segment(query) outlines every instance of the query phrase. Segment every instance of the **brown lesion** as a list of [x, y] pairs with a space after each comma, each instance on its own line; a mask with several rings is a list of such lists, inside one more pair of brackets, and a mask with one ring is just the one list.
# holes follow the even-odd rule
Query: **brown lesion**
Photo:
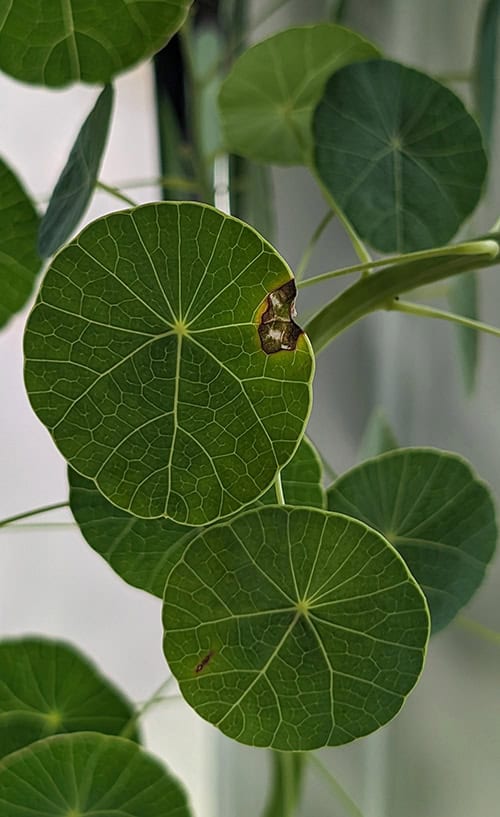
[[207, 653], [207, 655], [202, 658], [195, 668], [195, 673], [197, 674], [201, 672], [207, 665], [210, 661], [214, 654], [214, 650], [213, 652], [212, 650]]
[[303, 331], [294, 321], [295, 313], [295, 301], [297, 292], [295, 282], [292, 278], [267, 296], [267, 308], [262, 315], [258, 330], [262, 348], [268, 355], [281, 351], [295, 351], [298, 339]]

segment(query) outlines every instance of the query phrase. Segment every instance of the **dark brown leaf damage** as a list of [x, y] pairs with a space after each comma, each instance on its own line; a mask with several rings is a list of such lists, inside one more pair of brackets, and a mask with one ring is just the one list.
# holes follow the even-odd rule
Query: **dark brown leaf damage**
[[258, 329], [262, 348], [268, 355], [281, 351], [291, 351], [295, 350], [298, 338], [304, 331], [294, 322], [295, 310], [296, 287], [293, 278], [267, 296], [267, 308], [263, 315]]

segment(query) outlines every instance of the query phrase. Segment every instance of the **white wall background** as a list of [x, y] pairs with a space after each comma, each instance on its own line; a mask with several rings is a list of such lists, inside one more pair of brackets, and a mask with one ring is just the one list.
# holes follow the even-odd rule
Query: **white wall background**
[[[322, 752], [322, 757], [361, 806], [366, 817], [492, 817], [498, 813], [500, 741], [500, 652], [451, 626], [433, 642], [423, 680], [396, 721], [380, 733], [348, 747]], [[351, 329], [319, 359], [310, 432], [339, 472], [352, 464], [364, 425], [374, 405], [383, 405], [403, 444], [432, 444], [464, 453], [500, 498], [500, 347], [494, 338], [484, 338], [477, 392], [472, 398], [464, 399], [452, 327], [395, 315], [379, 315]], [[68, 639], [94, 658], [101, 669], [135, 700], [145, 700], [168, 674], [162, 657], [159, 602], [123, 584], [99, 557], [70, 528], [11, 528], [0, 531], [0, 636], [39, 632]], [[144, 723], [148, 747], [163, 757], [188, 786], [197, 817], [256, 817], [265, 795], [267, 752], [243, 748], [221, 737], [179, 701], [154, 710]], [[0, 335], [0, 517], [67, 498], [64, 464], [27, 403], [22, 380], [22, 335], [26, 314], [21, 314]], [[351, 0], [349, 22], [384, 47], [388, 55], [431, 72], [446, 73], [471, 67], [478, 0]], [[77, 87], [60, 93], [34, 89], [0, 76], [1, 129], [0, 152], [39, 198], [51, 190], [78, 129], [95, 97], [95, 91]], [[157, 175], [151, 75], [144, 66], [119, 80], [114, 124], [101, 176], [107, 183]], [[276, 244], [293, 266], [326, 208], [312, 182], [302, 170], [278, 170], [275, 174], [278, 233]], [[500, 631], [498, 564], [467, 614]], [[314, 257], [313, 273], [349, 263], [352, 257], [346, 238], [332, 226]], [[257, 36], [297, 21], [320, 19], [323, 2], [296, 0], [270, 19]], [[301, 817], [343, 817], [327, 786], [312, 776], [308, 785], [309, 804]], [[499, 325], [500, 286], [497, 269], [483, 273], [483, 318]], [[499, 178], [492, 180], [486, 210], [477, 223], [479, 229], [487, 228], [499, 214]], [[121, 206], [106, 195], [98, 194], [87, 219]], [[306, 294], [298, 303], [303, 315], [322, 294]], [[154, 188], [132, 193], [139, 201], [156, 197]], [[257, 18], [272, 0], [260, 0], [251, 6]]]

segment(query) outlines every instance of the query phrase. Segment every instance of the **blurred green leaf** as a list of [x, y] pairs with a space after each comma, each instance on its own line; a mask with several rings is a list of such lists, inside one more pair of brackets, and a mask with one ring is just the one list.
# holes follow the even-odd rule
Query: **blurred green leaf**
[[393, 431], [382, 409], [376, 408], [371, 415], [364, 432], [359, 451], [359, 459], [362, 460], [377, 456], [390, 450], [398, 448], [398, 443]]
[[477, 109], [486, 148], [490, 147], [494, 126], [497, 91], [496, 84], [498, 53], [498, 45], [500, 21], [500, 0], [486, 0], [483, 6], [479, 24], [476, 48], [475, 83], [475, 88]]
[[140, 0], [127, 0], [126, 4], [118, 0], [65, 0], [61, 3], [50, 0], [16, 0], [10, 3], [5, 0], [0, 6], [0, 69], [22, 81], [56, 87], [79, 81], [95, 84], [107, 84], [114, 76], [154, 53], [181, 27], [193, 0], [169, 0], [165, 2], [144, 2]]
[[[109, 734], [119, 734], [135, 714], [133, 706], [108, 680], [104, 679], [87, 659], [72, 647], [62, 642], [39, 638], [28, 637], [0, 642], [0, 757], [50, 735], [68, 732], [97, 731]], [[133, 738], [138, 739], [137, 731], [133, 730]]]
[[475, 207], [481, 195], [487, 164], [479, 128], [458, 97], [427, 75], [390, 61], [378, 60], [346, 66], [331, 76], [314, 116], [315, 164], [321, 181], [362, 239], [383, 252], [408, 252], [445, 244]]
[[38, 255], [36, 245], [39, 217], [30, 198], [13, 172], [4, 162], [0, 159], [0, 328], [6, 324], [11, 317], [25, 305], [34, 287], [35, 279], [41, 268], [41, 260]]
[[[130, 584], [162, 598], [166, 579], [178, 549], [184, 548], [192, 538], [200, 532], [200, 527], [180, 525], [168, 519], [140, 519], [113, 505], [98, 491], [93, 482], [69, 469], [70, 497], [70, 506], [75, 519], [87, 543], [104, 558], [118, 575]], [[286, 501], [291, 504], [326, 507], [326, 496], [321, 486], [322, 474], [318, 455], [310, 442], [304, 438], [291, 461], [282, 471], [282, 484]], [[276, 496], [274, 486], [259, 500], [259, 504], [276, 504]]]
[[379, 728], [396, 714], [421, 673], [428, 636], [429, 621], [426, 600], [400, 556], [379, 534], [354, 519], [317, 509], [270, 506], [244, 513], [229, 521], [204, 530], [192, 540], [167, 578], [164, 600], [165, 656], [185, 698], [198, 714], [219, 728], [223, 733], [243, 743], [286, 751], [304, 751], [322, 746], [344, 744]]
[[[448, 302], [453, 313], [466, 317], [479, 320], [478, 297], [478, 288], [479, 284], [476, 273], [473, 271], [459, 276], [452, 282], [448, 292]], [[479, 332], [469, 327], [457, 326], [455, 330], [457, 336], [462, 374], [466, 390], [470, 395], [474, 389], [479, 358], [479, 347], [480, 341]]]
[[219, 99], [222, 128], [228, 150], [259, 162], [269, 162], [279, 164], [303, 164], [308, 162], [312, 145], [311, 120], [314, 107], [321, 95], [324, 84], [332, 72], [349, 63], [374, 57], [379, 53], [375, 46], [350, 30], [328, 23], [287, 29], [251, 47], [240, 56], [223, 83]]
[[106, 145], [112, 112], [114, 92], [112, 86], [107, 85], [101, 93], [79, 132], [66, 164], [52, 194], [47, 210], [40, 224], [38, 243], [39, 252], [44, 258], [53, 255], [71, 236], [84, 214], [95, 188], [103, 155]]
[[190, 817], [191, 813], [183, 790], [179, 784], [154, 757], [144, 752], [133, 742], [117, 737], [88, 732], [60, 735], [42, 740], [5, 758], [0, 766], [0, 817], [104, 817], [185, 817]]
[[494, 504], [488, 488], [475, 475], [466, 461], [456, 455], [434, 449], [409, 449], [397, 450], [367, 461], [345, 473], [328, 489], [328, 505], [330, 510], [351, 515], [377, 529], [397, 548], [426, 595], [431, 613], [433, 633], [445, 627], [471, 598], [483, 581], [486, 567], [494, 554], [497, 535]]

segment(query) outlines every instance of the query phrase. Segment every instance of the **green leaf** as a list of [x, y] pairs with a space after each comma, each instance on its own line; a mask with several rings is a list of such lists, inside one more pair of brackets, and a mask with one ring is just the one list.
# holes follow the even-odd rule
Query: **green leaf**
[[[115, 572], [129, 584], [162, 598], [166, 579], [178, 551], [186, 546], [191, 539], [201, 531], [199, 527], [180, 525], [169, 519], [143, 519], [135, 517], [111, 504], [97, 489], [92, 481], [69, 469], [70, 505], [74, 517], [87, 543], [106, 560]], [[322, 474], [316, 451], [307, 439], [303, 438], [292, 460], [282, 471], [282, 482], [285, 498], [290, 504], [326, 507], [326, 496], [321, 484]], [[272, 486], [258, 502], [265, 504], [276, 504], [275, 490]]]
[[[24, 638], [0, 642], [0, 758], [39, 739], [55, 734], [87, 730], [103, 732], [107, 734], [119, 734], [134, 715], [133, 705], [108, 681], [101, 676], [87, 658], [70, 646], [61, 642], [37, 638]], [[138, 739], [135, 730], [133, 739]]]
[[359, 280], [349, 287], [312, 317], [305, 328], [316, 354], [335, 337], [354, 323], [375, 310], [390, 308], [391, 300], [400, 294], [437, 281], [445, 279], [466, 271], [483, 268], [497, 264], [499, 246], [497, 242], [492, 240], [484, 240], [443, 248], [442, 254], [427, 258], [394, 264]]
[[110, 126], [114, 94], [112, 86], [108, 85], [103, 90], [81, 129], [74, 144], [66, 164], [52, 194], [47, 210], [40, 224], [38, 243], [39, 252], [44, 258], [52, 255], [65, 243], [79, 223], [84, 214], [95, 187]]
[[397, 549], [406, 561], [412, 573], [426, 594], [431, 613], [433, 633], [445, 627], [469, 600], [483, 581], [486, 567], [494, 553], [497, 534], [494, 507], [489, 490], [477, 477], [463, 459], [455, 455], [431, 449], [400, 449], [361, 464], [340, 477], [328, 491], [329, 508], [361, 520], [380, 531]]
[[486, 146], [488, 149], [492, 140], [496, 102], [496, 83], [500, 18], [500, 0], [487, 0], [484, 5], [480, 20], [476, 50], [475, 83], [476, 103], [484, 140]]
[[314, 116], [315, 160], [318, 174], [327, 189], [360, 236], [378, 250], [409, 252], [446, 243], [476, 206], [481, 194], [487, 166], [479, 128], [458, 97], [427, 75], [394, 62], [378, 60], [344, 67], [330, 79]]
[[276, 506], [251, 511], [199, 533], [191, 542], [167, 578], [164, 602], [165, 656], [186, 700], [204, 718], [218, 727], [223, 733], [243, 743], [288, 751], [299, 751], [346, 743], [379, 728], [396, 714], [421, 673], [429, 627], [427, 606], [420, 590], [396, 551], [376, 532], [357, 521], [317, 509]]
[[219, 101], [222, 127], [228, 150], [258, 161], [280, 164], [307, 164], [312, 146], [311, 125], [312, 114], [327, 79], [334, 71], [349, 63], [376, 57], [379, 53], [375, 46], [350, 30], [328, 23], [291, 28], [281, 32], [248, 49], [236, 62], [222, 86]]
[[91, 479], [110, 501], [139, 517], [168, 517], [180, 523], [201, 525], [229, 515], [258, 498], [272, 483], [278, 470], [292, 458], [309, 416], [314, 362], [308, 341], [291, 318], [295, 288], [290, 270], [278, 253], [249, 226], [208, 206], [195, 203], [150, 204], [97, 219], [58, 254], [47, 273], [25, 334], [26, 386], [34, 410], [49, 429], [59, 450], [75, 470]]
[[364, 432], [360, 447], [359, 455], [359, 459], [367, 459], [386, 452], [390, 450], [398, 448], [398, 443], [393, 431], [384, 413], [380, 408], [376, 408], [371, 415]]
[[183, 790], [179, 784], [154, 757], [144, 752], [133, 742], [117, 737], [107, 736], [91, 732], [84, 732], [70, 735], [60, 735], [42, 740], [5, 758], [0, 764], [0, 817], [101, 817], [190, 817], [191, 813]]
[[145, 2], [141, 0], [127, 0], [126, 4], [118, 0], [66, 0], [58, 4], [51, 0], [16, 0], [12, 2], [1, 0], [0, 5], [0, 69], [20, 80], [25, 82], [57, 87], [81, 80], [88, 83], [105, 84], [116, 75], [159, 50], [183, 23], [192, 0], [169, 0], [165, 2]]
[[305, 773], [305, 755], [298, 752], [291, 753], [287, 752], [271, 752], [272, 764], [272, 773], [271, 786], [268, 798], [262, 817], [289, 817], [295, 812], [300, 796]]
[[0, 328], [4, 326], [11, 317], [25, 305], [32, 291], [36, 277], [41, 267], [41, 261], [37, 254], [36, 245], [39, 217], [31, 200], [14, 174], [2, 160], [0, 160]]
[[[453, 313], [469, 318], [479, 320], [478, 299], [478, 282], [476, 273], [473, 271], [457, 277], [450, 287], [448, 294], [448, 302]], [[466, 391], [470, 394], [474, 389], [479, 357], [479, 334], [476, 330], [462, 326], [457, 326], [456, 329], [461, 367]]]

